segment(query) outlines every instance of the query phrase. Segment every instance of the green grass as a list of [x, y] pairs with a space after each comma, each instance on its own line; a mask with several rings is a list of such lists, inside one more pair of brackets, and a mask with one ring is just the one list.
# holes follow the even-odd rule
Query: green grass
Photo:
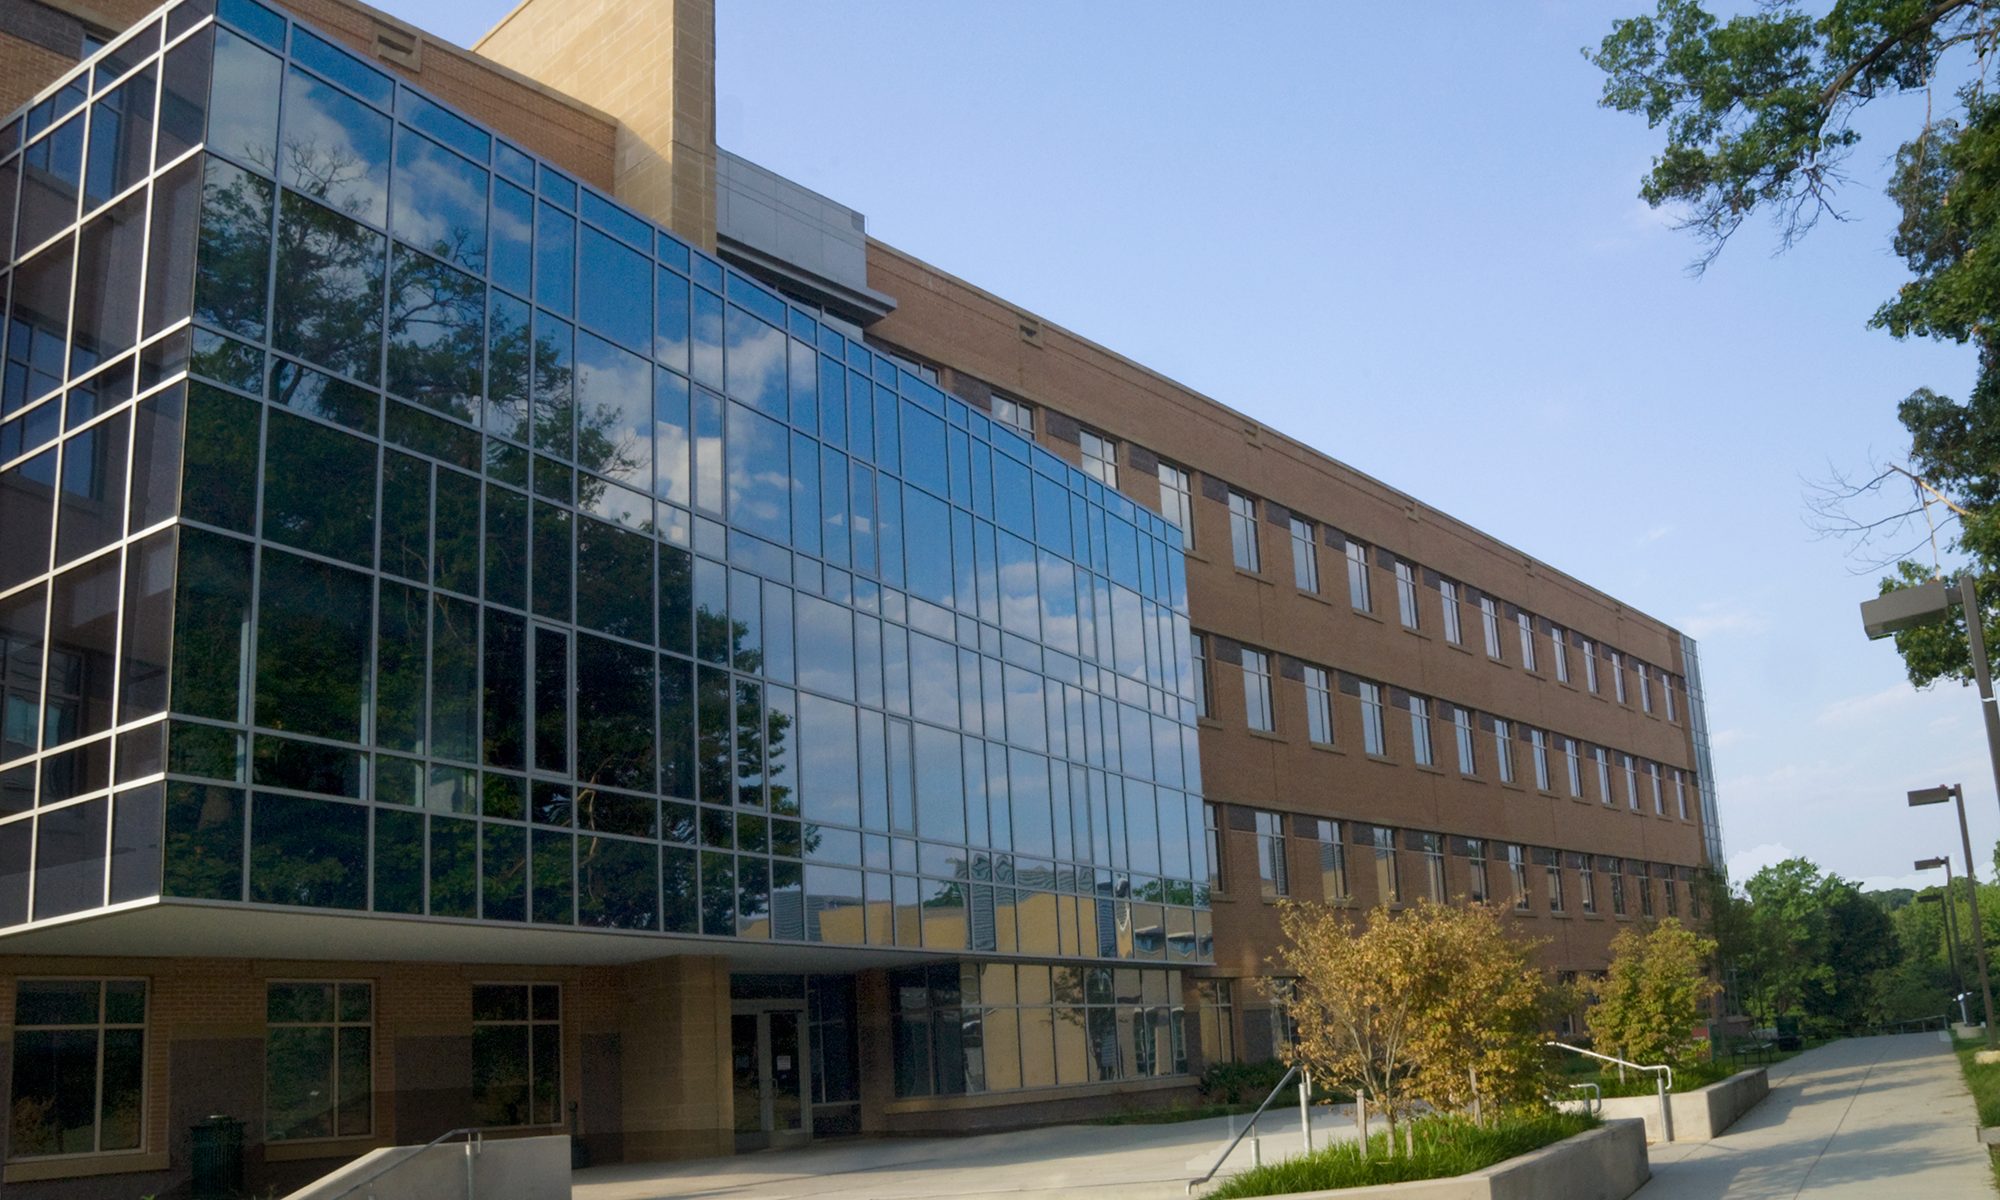
[[1426, 1118], [1416, 1123], [1416, 1154], [1391, 1156], [1387, 1132], [1370, 1137], [1369, 1158], [1364, 1160], [1355, 1141], [1341, 1141], [1310, 1154], [1236, 1174], [1205, 1195], [1205, 1200], [1265, 1196], [1451, 1177], [1475, 1171], [1600, 1126], [1599, 1118], [1582, 1114], [1548, 1113], [1506, 1118], [1490, 1128], [1456, 1116]]
[[[1954, 1046], [1965, 1082], [1974, 1099], [1982, 1127], [2000, 1125], [2000, 1064], [1981, 1065], [1975, 1062], [1974, 1054], [1985, 1047], [1983, 1038], [1954, 1038]], [[1989, 1147], [1989, 1161], [1995, 1176], [1996, 1188], [2000, 1188], [2000, 1156]]]
[[1193, 1106], [1177, 1106], [1159, 1109], [1129, 1111], [1095, 1119], [1090, 1124], [1118, 1126], [1167, 1124], [1227, 1116], [1254, 1111], [1256, 1104], [1205, 1104]]

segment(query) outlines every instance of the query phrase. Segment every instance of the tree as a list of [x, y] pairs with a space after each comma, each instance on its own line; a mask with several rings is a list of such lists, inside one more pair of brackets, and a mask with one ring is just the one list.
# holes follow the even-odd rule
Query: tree
[[1708, 1000], [1721, 988], [1706, 970], [1716, 951], [1716, 942], [1691, 931], [1671, 916], [1646, 932], [1631, 927], [1620, 932], [1611, 944], [1612, 958], [1607, 974], [1584, 985], [1596, 1002], [1586, 1017], [1595, 1042], [1602, 1051], [1642, 1064], [1664, 1063], [1679, 1068], [1695, 1060], [1698, 1043], [1693, 1029], [1704, 1017]]
[[[1874, 100], [1916, 91], [1927, 94], [1922, 119], [1893, 156], [1885, 188], [1901, 215], [1891, 243], [1913, 275], [1868, 322], [1898, 338], [1917, 336], [1973, 345], [1978, 361], [1977, 381], [1964, 401], [1918, 386], [1897, 407], [1910, 441], [1907, 463], [1883, 463], [1861, 478], [1831, 480], [1812, 502], [1823, 530], [1855, 537], [1863, 548], [1906, 533], [1923, 517], [1917, 538], [1876, 557], [1894, 570], [1881, 584], [1884, 592], [1933, 578], [1940, 565], [1912, 557], [1944, 527], [1946, 546], [1983, 574], [2000, 566], [2000, 349], [2000, 268], [1984, 241], [2000, 220], [2000, 102], [1984, 92], [1984, 77], [2000, 31], [1990, 6], [1970, 0], [1838, 0], [1819, 17], [1781, 0], [1721, 22], [1694, 0], [1659, 0], [1655, 14], [1619, 20], [1588, 58], [1607, 73], [1600, 105], [1645, 117], [1666, 139], [1639, 191], [1649, 205], [1678, 207], [1701, 248], [1694, 269], [1706, 269], [1745, 220], [1761, 209], [1773, 218], [1783, 247], [1805, 235], [1822, 216], [1844, 217], [1835, 201], [1859, 138], [1854, 114]], [[1909, 630], [1895, 639], [1913, 684], [1971, 677], [1963, 625], [1944, 624]], [[1852, 505], [1908, 484], [1912, 501], [1895, 511], [1857, 515]], [[2000, 644], [1993, 597], [1981, 596], [1989, 643]]]
[[1298, 1034], [1286, 1060], [1304, 1064], [1321, 1081], [1365, 1097], [1395, 1125], [1420, 1100], [1439, 1110], [1492, 1101], [1495, 1108], [1541, 1095], [1543, 1058], [1539, 1047], [1546, 988], [1532, 957], [1535, 945], [1511, 939], [1495, 910], [1481, 905], [1447, 906], [1425, 902], [1399, 914], [1382, 907], [1367, 913], [1357, 931], [1347, 914], [1324, 906], [1284, 904], [1280, 916], [1286, 939], [1275, 960], [1282, 974], [1294, 978], [1288, 1008]]
[[1796, 857], [1762, 869], [1745, 885], [1750, 907], [1751, 946], [1745, 987], [1764, 1016], [1796, 1015], [1806, 1018], [1822, 1033], [1848, 1032], [1878, 1020], [1872, 1005], [1880, 993], [1880, 973], [1897, 967], [1904, 955], [1895, 925], [1879, 905], [1863, 895], [1855, 884], [1836, 875], [1822, 873], [1811, 861]]

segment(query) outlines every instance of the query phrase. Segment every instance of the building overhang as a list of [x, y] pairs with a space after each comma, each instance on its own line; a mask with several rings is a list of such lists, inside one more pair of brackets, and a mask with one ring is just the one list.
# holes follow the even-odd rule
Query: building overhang
[[11, 956], [150, 958], [235, 958], [591, 966], [613, 966], [678, 956], [724, 956], [735, 970], [765, 973], [845, 973], [863, 969], [948, 960], [953, 955], [902, 948], [839, 946], [673, 936], [642, 932], [492, 923], [165, 899], [150, 900], [20, 927], [0, 936], [0, 962]]

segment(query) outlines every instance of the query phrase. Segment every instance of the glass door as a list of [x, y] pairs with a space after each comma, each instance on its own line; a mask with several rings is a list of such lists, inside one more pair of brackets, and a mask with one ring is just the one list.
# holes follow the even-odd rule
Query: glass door
[[732, 1069], [735, 1141], [737, 1151], [801, 1144], [811, 1138], [807, 1106], [808, 1071], [804, 1056], [805, 1013], [802, 1007], [752, 1007], [740, 1005], [732, 1016]]

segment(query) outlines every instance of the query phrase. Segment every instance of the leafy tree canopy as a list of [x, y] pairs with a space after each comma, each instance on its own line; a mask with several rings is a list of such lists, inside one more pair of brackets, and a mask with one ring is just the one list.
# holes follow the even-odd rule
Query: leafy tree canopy
[[[1869, 542], [1939, 513], [1948, 546], [1984, 575], [2000, 567], [2000, 328], [2000, 258], [1984, 244], [2000, 224], [2000, 99], [1986, 92], [1986, 75], [2000, 30], [1991, 7], [1973, 0], [1838, 0], [1820, 13], [1780, 0], [1722, 20], [1694, 0], [1659, 0], [1655, 13], [1622, 19], [1587, 57], [1606, 73], [1601, 105], [1642, 116], [1666, 138], [1639, 190], [1649, 205], [1674, 207], [1701, 247], [1694, 268], [1705, 269], [1744, 222], [1760, 210], [1774, 221], [1781, 244], [1788, 247], [1824, 216], [1842, 217], [1835, 198], [1860, 137], [1852, 122], [1859, 109], [1880, 98], [1924, 92], [1926, 103], [1908, 106], [1915, 124], [1892, 158], [1885, 189], [1901, 214], [1891, 242], [1912, 276], [1868, 322], [1898, 338], [1927, 337], [1971, 346], [1978, 358], [1972, 393], [1961, 400], [1919, 385], [1898, 403], [1898, 417], [1911, 437], [1907, 465], [1887, 464], [1863, 481], [1836, 480], [1814, 506], [1829, 529]], [[1971, 677], [1963, 627], [1935, 626], [1899, 634], [1896, 640], [1914, 684]], [[1895, 572], [1881, 583], [1884, 591], [1934, 577], [1938, 564], [1916, 560], [1925, 537], [1881, 557]], [[1847, 503], [1908, 481], [1915, 500], [1900, 513], [1856, 517]], [[1981, 597], [1989, 644], [2000, 634], [1991, 598]]]

